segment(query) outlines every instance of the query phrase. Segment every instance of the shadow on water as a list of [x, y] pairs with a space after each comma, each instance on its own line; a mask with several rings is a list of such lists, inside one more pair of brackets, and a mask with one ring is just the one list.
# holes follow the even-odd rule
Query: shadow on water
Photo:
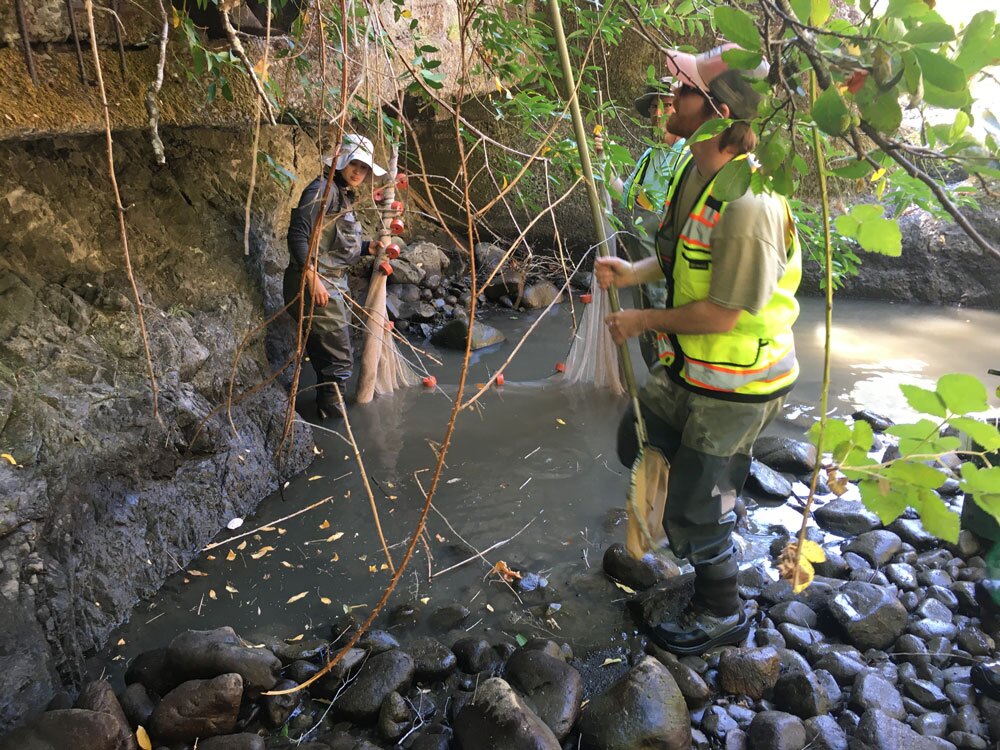
[[[420, 544], [389, 606], [415, 601], [426, 611], [457, 601], [470, 609], [467, 631], [558, 637], [579, 654], [619, 644], [635, 630], [621, 602], [625, 595], [601, 574], [601, 557], [608, 544], [625, 539], [621, 519], [627, 475], [614, 453], [614, 431], [625, 401], [593, 388], [563, 387], [550, 375], [567, 350], [570, 314], [563, 308], [549, 314], [505, 371], [506, 387], [489, 390], [472, 409], [461, 412], [436, 493], [425, 545]], [[108, 649], [93, 660], [94, 671], [120, 676], [127, 661], [144, 650], [164, 645], [182, 630], [230, 626], [253, 643], [267, 634], [283, 638], [329, 637], [331, 625], [347, 611], [364, 620], [390, 578], [357, 464], [347, 444], [333, 432], [316, 430], [317, 458], [309, 470], [264, 502], [239, 530], [220, 533], [219, 541], [265, 525], [263, 530], [213, 549], [167, 581], [155, 598], [139, 605]], [[853, 302], [838, 309], [830, 408], [843, 417], [861, 405], [896, 418], [906, 415], [895, 398], [897, 381], [928, 383], [949, 371], [980, 373], [997, 364], [985, 344], [998, 328], [1000, 314]], [[351, 426], [360, 446], [393, 561], [400, 562], [423, 503], [422, 487], [429, 490], [438, 449], [456, 392], [460, 355], [435, 351], [444, 363], [431, 369], [441, 385], [435, 390], [412, 388], [349, 409]], [[822, 369], [822, 304], [806, 299], [797, 331], [803, 377], [771, 432], [798, 437], [816, 420]], [[465, 398], [497, 369], [535, 316], [495, 315], [487, 321], [505, 332], [509, 343], [475, 354], [470, 370]], [[793, 506], [754, 511], [747, 535], [749, 558], [762, 556], [778, 530], [798, 527], [802, 516]], [[513, 569], [545, 578], [544, 588], [518, 596], [477, 559], [446, 573], [435, 575], [475, 555], [467, 544], [481, 550], [518, 535], [486, 556], [491, 562], [504, 561]], [[275, 522], [327, 496], [330, 502], [288, 520]], [[304, 419], [316, 418], [309, 394], [300, 406]], [[458, 634], [435, 633], [450, 645]]]

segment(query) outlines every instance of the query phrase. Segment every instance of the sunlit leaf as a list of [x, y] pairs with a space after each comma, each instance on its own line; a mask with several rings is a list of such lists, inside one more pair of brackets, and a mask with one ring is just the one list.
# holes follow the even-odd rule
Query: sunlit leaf
[[919, 508], [920, 519], [925, 530], [941, 539], [951, 543], [957, 543], [960, 527], [960, 519], [958, 514], [948, 509], [943, 500], [932, 491], [928, 490], [921, 493], [921, 502]]
[[751, 167], [748, 159], [732, 159], [719, 172], [714, 182], [712, 192], [713, 196], [722, 201], [733, 201], [745, 194], [750, 185], [751, 175]]
[[308, 591], [304, 591], [291, 597], [287, 600], [286, 604], [290, 604], [302, 599], [308, 595]]
[[937, 382], [936, 390], [944, 404], [950, 411], [956, 414], [985, 411], [988, 407], [986, 389], [982, 382], [973, 376], [959, 373], [943, 375]]
[[720, 33], [730, 41], [749, 51], [758, 51], [761, 47], [761, 37], [753, 19], [746, 11], [732, 6], [719, 6], [713, 10], [713, 20]]
[[138, 725], [136, 732], [136, 740], [141, 750], [153, 750], [152, 743], [147, 731], [142, 725]]
[[226, 559], [227, 561], [231, 562], [235, 560], [237, 556], [235, 551], [231, 549], [230, 549], [227, 554]]
[[251, 554], [252, 559], [260, 559], [276, 548], [269, 546], [265, 546], [256, 552]]
[[820, 545], [813, 541], [807, 539], [802, 541], [799, 554], [803, 558], [813, 563], [820, 563], [826, 561], [826, 557], [825, 552]]
[[926, 81], [945, 91], [960, 91], [966, 86], [967, 76], [961, 67], [940, 54], [921, 48], [916, 48], [915, 53]]
[[851, 123], [851, 117], [849, 111], [836, 87], [832, 86], [819, 96], [813, 104], [811, 112], [814, 120], [821, 130], [830, 135], [836, 136], [841, 135], [847, 131]]
[[[944, 404], [937, 392], [932, 391], [910, 384], [901, 384], [900, 388], [909, 406], [918, 412], [940, 417], [945, 417], [947, 412]], [[900, 433], [890, 430], [891, 435]]]
[[950, 420], [950, 424], [966, 434], [985, 451], [991, 452], [1000, 449], [1000, 430], [995, 426], [969, 417], [957, 417]]

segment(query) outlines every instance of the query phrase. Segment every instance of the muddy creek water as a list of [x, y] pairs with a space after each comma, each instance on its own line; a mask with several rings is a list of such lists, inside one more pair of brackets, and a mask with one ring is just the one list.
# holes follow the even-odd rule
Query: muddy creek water
[[[552, 375], [555, 363], [565, 359], [571, 320], [567, 305], [550, 311], [505, 371], [506, 386], [486, 392], [475, 409], [460, 413], [428, 523], [427, 545], [420, 544], [387, 608], [414, 601], [427, 612], [456, 601], [472, 611], [462, 630], [478, 633], [552, 637], [569, 643], [577, 654], [607, 654], [628, 640], [635, 627], [621, 602], [625, 595], [601, 574], [601, 556], [610, 543], [624, 540], [624, 525], [613, 524], [623, 506], [627, 475], [615, 457], [613, 435], [624, 400], [594, 389], [562, 387]], [[373, 522], [369, 501], [351, 448], [336, 434], [316, 430], [317, 459], [308, 470], [266, 501], [236, 531], [222, 531], [218, 542], [266, 525], [267, 529], [213, 548], [170, 578], [156, 596], [136, 607], [131, 619], [92, 662], [93, 673], [120, 677], [129, 659], [147, 649], [165, 645], [180, 631], [230, 626], [252, 643], [267, 635], [285, 639], [329, 638], [331, 626], [348, 611], [363, 621], [392, 577]], [[969, 372], [986, 380], [991, 394], [1000, 380], [985, 375], [987, 368], [1000, 368], [1000, 352], [994, 344], [1000, 313], [850, 301], [837, 306], [830, 411], [845, 417], [861, 406], [898, 420], [910, 417], [897, 386], [903, 381], [927, 386], [947, 372]], [[350, 423], [362, 453], [393, 561], [400, 562], [424, 501], [420, 487], [428, 489], [458, 380], [461, 357], [455, 352], [434, 351], [444, 364], [430, 367], [441, 386], [434, 391], [414, 387], [349, 410]], [[799, 438], [817, 418], [823, 359], [823, 304], [807, 298], [795, 332], [803, 372], [782, 416], [767, 431]], [[466, 393], [496, 370], [538, 314], [493, 313], [485, 321], [505, 332], [508, 342], [473, 357]], [[474, 556], [467, 543], [482, 551], [514, 536], [512, 540], [484, 555], [492, 563], [503, 560], [513, 569], [542, 576], [545, 587], [519, 597], [478, 559], [450, 571], [446, 569]], [[747, 558], [763, 555], [772, 524], [798, 526], [802, 515], [789, 506], [751, 512]], [[304, 419], [316, 419], [310, 395], [304, 395], [299, 408]], [[330, 501], [286, 521], [274, 522], [329, 496]], [[434, 633], [449, 645], [449, 634]]]

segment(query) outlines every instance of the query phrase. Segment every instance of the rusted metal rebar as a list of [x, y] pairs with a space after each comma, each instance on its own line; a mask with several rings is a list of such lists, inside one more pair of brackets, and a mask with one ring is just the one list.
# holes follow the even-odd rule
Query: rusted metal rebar
[[33, 56], [28, 36], [28, 32], [26, 20], [24, 13], [23, 0], [15, 0], [15, 9], [19, 31], [22, 39], [22, 49], [29, 75], [33, 85], [37, 86], [38, 82], [36, 69], [34, 63]]
[[75, 11], [73, 5], [73, 0], [65, 0], [65, 4], [72, 37], [74, 43], [80, 79], [83, 84], [87, 84], [83, 57], [75, 15]]

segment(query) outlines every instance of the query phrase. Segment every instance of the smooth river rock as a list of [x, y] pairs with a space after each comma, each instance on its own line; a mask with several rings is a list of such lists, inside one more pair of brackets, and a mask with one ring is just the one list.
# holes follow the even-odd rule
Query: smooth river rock
[[684, 698], [669, 671], [656, 659], [646, 656], [605, 692], [591, 700], [578, 723], [583, 747], [587, 750], [634, 750], [638, 748], [656, 748], [660, 750], [689, 750], [692, 742], [690, 718]]
[[473, 699], [469, 700], [456, 716], [454, 724], [455, 737], [461, 750], [478, 750], [486, 748], [493, 750], [560, 750], [559, 741], [548, 726], [540, 719], [506, 681], [500, 678], [490, 678], [478, 686]]

